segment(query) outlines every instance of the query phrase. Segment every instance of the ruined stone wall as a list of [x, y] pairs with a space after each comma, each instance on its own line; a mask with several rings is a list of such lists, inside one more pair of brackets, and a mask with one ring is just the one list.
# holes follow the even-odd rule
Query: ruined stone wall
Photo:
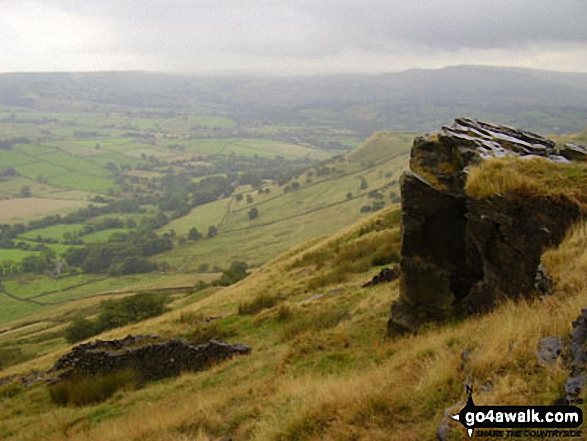
[[129, 336], [122, 340], [102, 341], [97, 341], [76, 346], [67, 354], [60, 358], [49, 372], [58, 374], [58, 378], [62, 379], [77, 375], [92, 376], [130, 368], [136, 370], [144, 381], [149, 381], [178, 375], [182, 372], [202, 370], [216, 363], [230, 358], [236, 355], [250, 354], [251, 350], [248, 346], [240, 344], [230, 344], [217, 340], [212, 340], [206, 344], [195, 347], [185, 340], [177, 339], [161, 341], [155, 336]]

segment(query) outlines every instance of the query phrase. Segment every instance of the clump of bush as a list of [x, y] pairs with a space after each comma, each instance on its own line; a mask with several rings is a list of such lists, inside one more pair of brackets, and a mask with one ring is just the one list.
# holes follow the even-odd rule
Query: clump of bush
[[119, 390], [124, 389], [128, 390], [138, 387], [140, 383], [140, 374], [135, 370], [129, 368], [91, 377], [79, 376], [64, 380], [48, 387], [51, 400], [56, 404], [64, 406], [82, 406], [101, 402], [107, 399]]
[[277, 295], [264, 294], [260, 294], [254, 298], [250, 301], [239, 304], [238, 311], [239, 315], [252, 315], [257, 313], [264, 309], [268, 309], [273, 307], [281, 300], [281, 296]]
[[76, 318], [65, 330], [67, 343], [75, 343], [93, 336], [110, 329], [141, 321], [161, 314], [166, 311], [165, 304], [169, 301], [166, 296], [149, 293], [141, 293], [118, 300], [107, 300], [100, 303], [100, 310], [96, 320], [90, 320], [83, 318]]
[[220, 278], [212, 283], [212, 285], [217, 286], [229, 286], [243, 279], [248, 276], [247, 270], [249, 265], [245, 262], [239, 262], [237, 261], [232, 263], [228, 269], [224, 270]]

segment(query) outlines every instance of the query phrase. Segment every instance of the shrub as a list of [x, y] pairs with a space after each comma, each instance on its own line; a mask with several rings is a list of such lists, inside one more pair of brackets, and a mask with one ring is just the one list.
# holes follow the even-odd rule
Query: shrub
[[60, 405], [81, 406], [105, 401], [117, 391], [123, 389], [135, 389], [140, 383], [140, 374], [135, 370], [131, 368], [112, 372], [108, 374], [98, 375], [91, 377], [79, 376], [64, 380], [48, 387], [51, 400], [56, 404]]
[[200, 234], [196, 227], [192, 227], [189, 231], [188, 235], [188, 239], [192, 241], [196, 241], [202, 238], [202, 234]]
[[212, 285], [217, 286], [228, 286], [233, 284], [247, 277], [248, 273], [247, 274], [248, 264], [245, 262], [237, 262], [232, 263], [228, 270], [224, 270], [220, 278], [212, 283]]
[[247, 214], [249, 219], [252, 220], [257, 218], [259, 214], [258, 209], [255, 207], [250, 210], [249, 210]]
[[76, 318], [65, 330], [65, 337], [67, 342], [71, 344], [81, 341], [98, 334], [99, 330], [96, 323], [85, 318]]
[[166, 311], [165, 304], [169, 301], [166, 296], [149, 293], [141, 293], [118, 300], [107, 300], [100, 303], [100, 309], [97, 319], [93, 321], [83, 318], [76, 318], [66, 329], [66, 340], [70, 343], [74, 343], [85, 339], [110, 329], [144, 320], [161, 314]]
[[107, 300], [100, 303], [100, 312], [98, 316], [98, 328], [102, 331], [144, 320], [161, 314], [166, 311], [165, 304], [168, 300], [165, 296], [149, 293], [140, 293], [133, 296], [124, 298], [120, 300]]

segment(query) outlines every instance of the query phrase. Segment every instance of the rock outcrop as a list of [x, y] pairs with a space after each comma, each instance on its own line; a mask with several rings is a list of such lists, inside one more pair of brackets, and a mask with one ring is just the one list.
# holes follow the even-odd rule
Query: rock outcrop
[[69, 378], [73, 376], [93, 376], [130, 368], [136, 370], [144, 381], [150, 381], [179, 375], [181, 372], [202, 370], [216, 363], [238, 355], [250, 354], [251, 350], [248, 346], [240, 344], [230, 344], [217, 340], [212, 340], [206, 344], [195, 347], [185, 340], [173, 339], [162, 341], [156, 336], [129, 336], [121, 340], [103, 341], [99, 340], [74, 347], [71, 351], [60, 358], [48, 373], [57, 375], [57, 380]]
[[554, 142], [532, 133], [465, 119], [457, 119], [452, 127], [444, 127], [441, 134], [415, 140], [411, 151], [410, 170], [404, 174], [401, 182], [403, 235], [400, 288], [400, 299], [392, 305], [388, 333], [415, 331], [425, 322], [446, 320], [453, 317], [490, 310], [502, 299], [527, 295], [548, 285], [539, 269], [541, 255], [545, 248], [559, 244], [568, 228], [581, 214], [576, 202], [564, 197], [500, 194], [479, 198], [470, 197], [465, 190], [469, 167], [489, 158], [499, 158], [507, 156], [530, 157], [540, 156], [556, 163], [570, 162], [568, 158], [587, 157], [587, 150], [577, 145], [558, 150]]
[[391, 282], [395, 280], [399, 277], [400, 273], [399, 266], [395, 265], [393, 267], [389, 267], [384, 268], [375, 276], [371, 280], [367, 282], [362, 285], [363, 288], [378, 285], [378, 284]]

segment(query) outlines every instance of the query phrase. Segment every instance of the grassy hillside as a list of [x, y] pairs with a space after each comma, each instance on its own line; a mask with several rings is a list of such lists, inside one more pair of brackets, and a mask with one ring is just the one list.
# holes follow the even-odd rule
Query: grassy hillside
[[[158, 287], [166, 284], [177, 285], [174, 280], [186, 279], [192, 284], [217, 278], [218, 268], [227, 268], [233, 261], [244, 261], [253, 266], [260, 266], [286, 250], [311, 240], [330, 235], [367, 215], [372, 210], [391, 205], [397, 200], [399, 177], [407, 165], [411, 136], [407, 134], [384, 133], [376, 135], [361, 146], [359, 153], [324, 162], [282, 185], [268, 183], [259, 191], [247, 186], [240, 187], [233, 196], [196, 207], [185, 216], [179, 218], [159, 229], [159, 235], [172, 231], [176, 237], [174, 249], [152, 259], [165, 268], [165, 272], [118, 277], [86, 274], [67, 276], [57, 279], [41, 275], [23, 275], [6, 280], [4, 285], [10, 296], [0, 293], [0, 323], [10, 327], [9, 321], [25, 318], [33, 320], [30, 314], [116, 289], [133, 290], [156, 283]], [[74, 223], [54, 225], [25, 232], [18, 239], [33, 246], [35, 238], [61, 240], [65, 233], [78, 233], [87, 225]], [[129, 229], [111, 228], [83, 235], [81, 239], [86, 243], [104, 240], [116, 232], [125, 232]], [[38, 252], [16, 249], [0, 249], [0, 260], [18, 260]], [[197, 241], [181, 241], [194, 226], [204, 237]], [[70, 246], [62, 243], [43, 244], [59, 254]], [[125, 222], [131, 217], [139, 223], [141, 214], [125, 215], [116, 215]], [[247, 212], [256, 207], [259, 213], [257, 219], [250, 219]], [[218, 234], [213, 237], [206, 237], [209, 226], [215, 226]], [[99, 217], [92, 222], [98, 222], [103, 218]]]
[[[204, 235], [211, 225], [218, 228], [218, 235], [211, 239], [206, 238], [194, 244], [187, 244], [157, 257], [158, 261], [166, 261], [174, 268], [183, 271], [196, 271], [200, 265], [227, 267], [232, 261], [243, 260], [257, 267], [280, 253], [309, 240], [332, 234], [356, 221], [369, 212], [398, 201], [400, 177], [407, 165], [409, 150], [414, 135], [385, 132], [374, 135], [350, 154], [309, 170], [286, 184], [264, 186], [264, 192], [243, 188], [237, 194], [242, 194], [242, 200], [238, 200], [237, 196], [195, 208], [188, 215], [176, 220], [162, 228], [161, 232], [173, 229], [179, 235], [186, 235], [193, 226]], [[251, 221], [247, 212], [256, 207], [259, 216]]]
[[[196, 274], [179, 271], [134, 281], [146, 291], [176, 283], [178, 290], [168, 290], [171, 311], [156, 318], [103, 333], [98, 338], [120, 338], [130, 333], [157, 333], [165, 337], [182, 337], [199, 344], [213, 337], [251, 345], [253, 354], [221, 363], [211, 369], [116, 392], [104, 402], [80, 407], [62, 407], [52, 402], [46, 384], [0, 386], [0, 437], [9, 440], [214, 440], [231, 438], [241, 440], [432, 440], [447, 408], [459, 411], [466, 401], [465, 383], [473, 385], [476, 405], [548, 405], [563, 395], [568, 372], [561, 362], [544, 367], [535, 356], [540, 338], [552, 335], [565, 336], [587, 301], [587, 225], [583, 220], [572, 228], [559, 248], [547, 251], [541, 259], [554, 281], [553, 295], [543, 299], [502, 304], [492, 313], [452, 323], [427, 325], [416, 335], [385, 339], [390, 303], [398, 297], [398, 281], [367, 288], [361, 287], [386, 265], [398, 263], [401, 244], [400, 211], [396, 204], [365, 216], [362, 220], [324, 238], [316, 237], [272, 258], [271, 235], [290, 233], [279, 228], [308, 220], [307, 230], [320, 232], [331, 207], [322, 208], [320, 195], [331, 199], [347, 190], [346, 177], [360, 186], [361, 176], [369, 182], [393, 180], [382, 170], [374, 172], [360, 160], [338, 159], [330, 173], [299, 177], [300, 187], [284, 192], [255, 193], [243, 187], [243, 198], [215, 205], [217, 216], [226, 210], [219, 222], [220, 234], [183, 248], [214, 247], [218, 262], [244, 256], [272, 259], [245, 279], [229, 287], [194, 288]], [[129, 294], [110, 290], [102, 295], [45, 307], [26, 301], [32, 315], [0, 329], [0, 356], [29, 361], [1, 370], [1, 377], [47, 370], [67, 349], [62, 330], [74, 316], [95, 317], [100, 300]], [[562, 166], [546, 167], [543, 161], [489, 161], [471, 173], [468, 191], [483, 196], [489, 174], [505, 185], [497, 190], [552, 191], [582, 200], [579, 191], [586, 175], [584, 167]], [[450, 422], [450, 440], [468, 440], [465, 430], [457, 422]], [[28, 300], [72, 299], [71, 293], [58, 291]], [[196, 254], [187, 254], [175, 263], [189, 269], [199, 262]], [[241, 249], [229, 250], [229, 239], [242, 233]], [[244, 217], [252, 205], [260, 208], [257, 220]], [[296, 199], [311, 205], [311, 216], [298, 206]], [[355, 196], [333, 206], [350, 208]], [[263, 225], [263, 209], [276, 204]], [[246, 193], [254, 194], [254, 201], [247, 204]], [[110, 278], [92, 283], [119, 283]], [[296, 236], [302, 241], [304, 230], [300, 226]], [[19, 293], [16, 280], [9, 289]], [[369, 156], [368, 143], [360, 154]], [[394, 163], [382, 160], [380, 165], [388, 167]], [[278, 217], [288, 212], [290, 221]]]
[[[385, 332], [390, 302], [399, 295], [397, 282], [364, 289], [359, 286], [379, 270], [373, 263], [374, 254], [384, 255], [393, 263], [399, 250], [399, 210], [391, 207], [330, 238], [308, 243], [279, 257], [236, 285], [220, 290], [197, 293], [179, 300], [175, 306], [190, 305], [145, 322], [108, 332], [100, 338], [121, 337], [129, 333], [157, 332], [165, 336], [182, 336], [195, 341], [214, 336], [251, 345], [254, 353], [216, 366], [210, 370], [150, 384], [138, 390], [121, 391], [103, 403], [82, 407], [60, 407], [50, 402], [46, 386], [20, 387], [0, 398], [3, 415], [0, 428], [3, 439], [140, 440], [213, 440], [224, 436], [256, 440], [372, 439], [377, 440], [410, 440], [433, 439], [445, 408], [452, 406], [459, 411], [465, 401], [464, 382], [473, 382], [476, 404], [550, 404], [563, 393], [566, 373], [561, 365], [539, 366], [535, 352], [540, 337], [565, 334], [587, 300], [587, 292], [582, 275], [587, 269], [587, 225], [576, 226], [559, 249], [546, 252], [543, 260], [556, 282], [556, 294], [540, 302], [507, 303], [490, 314], [445, 326], [431, 326], [417, 335], [386, 341]], [[4, 371], [3, 376], [48, 368], [65, 348]], [[1, 340], [20, 338], [40, 346], [45, 331], [38, 323], [0, 335]], [[454, 422], [450, 439], [469, 439], [461, 426]], [[213, 316], [222, 318], [208, 322], [203, 319]], [[471, 353], [464, 362], [462, 351]]]

